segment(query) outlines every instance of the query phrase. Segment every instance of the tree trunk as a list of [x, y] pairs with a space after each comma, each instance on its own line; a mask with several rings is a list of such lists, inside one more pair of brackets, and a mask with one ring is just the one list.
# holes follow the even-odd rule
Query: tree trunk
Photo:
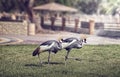
[[33, 12], [33, 8], [34, 0], [29, 0], [28, 4], [29, 2], [27, 9], [26, 10], [29, 16], [29, 18], [32, 24], [34, 21]]
[[[41, 22], [40, 21], [39, 18], [38, 18], [38, 20], [36, 19], [36, 14], [35, 15], [33, 10], [33, 5], [34, 5], [35, 0], [20, 0], [20, 1], [25, 6], [25, 10], [27, 12], [29, 20], [31, 23], [35, 23], [36, 26], [36, 32], [42, 32], [42, 33], [47, 33], [48, 31], [43, 29], [40, 24]], [[39, 17], [39, 16], [38, 17]]]

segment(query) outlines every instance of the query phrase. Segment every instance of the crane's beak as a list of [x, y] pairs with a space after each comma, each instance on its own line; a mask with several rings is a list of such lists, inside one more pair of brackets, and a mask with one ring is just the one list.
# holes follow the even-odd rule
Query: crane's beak
[[33, 51], [32, 56], [35, 56], [39, 54], [40, 47], [38, 47]]
[[87, 43], [86, 37], [84, 40], [84, 43]]
[[62, 37], [59, 37], [58, 40], [61, 44], [63, 39]]
[[87, 35], [83, 34], [81, 34], [81, 38], [82, 38], [84, 43], [87, 43], [87, 39], [86, 41]]

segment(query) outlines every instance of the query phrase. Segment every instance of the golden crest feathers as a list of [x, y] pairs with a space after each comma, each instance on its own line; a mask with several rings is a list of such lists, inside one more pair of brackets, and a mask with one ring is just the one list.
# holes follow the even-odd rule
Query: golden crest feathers
[[81, 34], [80, 37], [82, 39], [86, 39], [87, 37], [87, 35], [85, 34]]
[[59, 42], [60, 40], [64, 38], [60, 36], [58, 39]]

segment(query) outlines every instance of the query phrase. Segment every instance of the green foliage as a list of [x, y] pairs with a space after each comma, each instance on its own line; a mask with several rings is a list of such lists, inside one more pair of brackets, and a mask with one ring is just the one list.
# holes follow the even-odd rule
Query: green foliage
[[76, 6], [79, 8], [80, 11], [86, 14], [93, 14], [97, 13], [97, 12], [99, 5], [100, 1], [98, 0], [82, 0], [78, 1], [78, 2]]
[[[72, 7], [76, 6], [76, 8], [77, 8], [82, 12], [86, 14], [96, 14], [94, 13], [103, 14], [111, 14], [115, 12], [116, 8], [118, 8], [120, 4], [120, 0], [34, 0], [34, 6], [35, 6], [51, 2], [55, 2], [69, 6], [73, 6]], [[3, 11], [7, 12], [11, 12], [17, 10], [22, 11], [26, 11], [29, 0], [0, 0], [0, 12], [4, 12]]]
[[64, 4], [64, 0], [56, 0], [56, 2], [63, 4]]
[[[66, 53], [66, 51], [64, 50], [60, 51], [56, 54], [51, 54], [51, 60], [52, 64], [49, 65], [44, 63], [41, 67], [40, 63], [39, 65], [39, 60], [37, 56], [35, 57], [32, 56], [32, 51], [38, 46], [36, 45], [9, 45], [7, 46], [0, 46], [0, 77], [119, 77], [120, 75], [120, 53], [119, 51], [120, 45], [96, 45], [98, 46], [93, 45], [89, 45], [85, 46], [81, 49], [73, 49], [70, 53], [69, 58], [67, 62], [67, 66], [64, 65], [64, 57]], [[41, 57], [43, 61], [44, 62], [48, 61], [47, 60], [48, 53], [46, 52], [41, 54]]]
[[17, 2], [14, 0], [0, 0], [0, 9], [1, 7], [0, 11], [3, 11], [8, 12], [12, 10], [10, 9], [15, 9], [15, 5], [16, 6], [14, 2]]
[[[17, 10], [22, 11], [27, 11], [25, 10], [29, 8], [27, 8], [28, 6], [29, 0], [0, 0], [0, 7], [1, 9], [0, 10], [1, 12], [6, 11], [4, 12], [9, 12]], [[47, 3], [51, 2], [55, 2], [69, 6], [73, 6], [73, 0], [34, 0], [34, 6], [35, 6]]]
[[105, 14], [113, 14], [115, 12], [116, 8], [119, 8], [120, 2], [120, 0], [108, 0], [106, 1], [102, 0], [101, 4], [100, 4], [102, 8], [102, 12], [103, 10]]
[[[73, 0], [55, 0], [55, 2], [68, 6], [74, 6], [73, 3], [74, 5]], [[74, 2], [76, 2], [75, 0]]]

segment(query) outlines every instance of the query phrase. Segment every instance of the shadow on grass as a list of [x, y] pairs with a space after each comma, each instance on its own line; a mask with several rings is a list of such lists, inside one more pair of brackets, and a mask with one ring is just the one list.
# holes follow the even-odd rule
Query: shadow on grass
[[[44, 62], [41, 64], [25, 64], [25, 66], [29, 67], [33, 66], [34, 67], [38, 67], [43, 66], [47, 64], [48, 64], [48, 62]], [[64, 63], [62, 62], [49, 62], [50, 65], [64, 65]]]
[[39, 67], [44, 65], [38, 64], [25, 64], [25, 66], [30, 67]]
[[[54, 65], [63, 65], [65, 63], [61, 62], [49, 62], [49, 64]], [[41, 64], [48, 64], [48, 62], [44, 62]]]

